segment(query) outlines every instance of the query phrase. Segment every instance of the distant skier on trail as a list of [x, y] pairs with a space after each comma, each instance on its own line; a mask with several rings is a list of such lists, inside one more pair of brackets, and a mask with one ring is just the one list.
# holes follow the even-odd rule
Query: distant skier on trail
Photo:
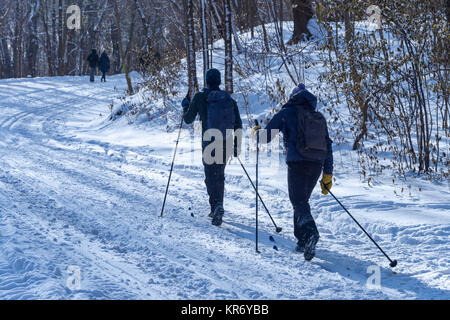
[[[319, 233], [312, 215], [309, 200], [312, 192], [323, 170], [321, 184], [322, 192], [325, 196], [328, 192], [326, 188], [331, 189], [332, 185], [333, 162], [332, 141], [329, 137], [326, 121], [322, 114], [316, 111], [317, 98], [305, 88], [304, 84], [299, 84], [293, 91], [288, 102], [282, 108], [271, 120], [266, 127], [267, 139], [260, 139], [261, 142], [269, 142], [275, 137], [271, 135], [271, 130], [276, 129], [282, 132], [285, 147], [287, 151], [286, 161], [288, 166], [288, 183], [289, 195], [294, 211], [294, 233], [298, 241], [295, 251], [304, 253], [305, 259], [309, 261], [315, 256], [315, 248], [319, 238]], [[252, 135], [262, 133], [259, 126], [255, 126], [252, 131]]]
[[101, 82], [106, 82], [106, 72], [107, 74], [110, 70], [110, 60], [106, 52], [104, 51], [101, 56], [99, 60], [99, 68], [102, 73]]
[[[242, 122], [237, 104], [226, 91], [220, 90], [221, 78], [220, 72], [216, 69], [209, 69], [206, 74], [206, 81], [207, 87], [195, 94], [191, 103], [189, 93], [182, 103], [184, 115], [183, 116], [184, 121], [188, 124], [192, 123], [198, 114], [202, 123], [202, 138], [203, 162], [205, 174], [205, 182], [209, 198], [209, 202], [211, 209], [209, 216], [212, 217], [212, 224], [219, 227], [222, 223], [222, 218], [224, 214], [224, 186], [225, 178], [224, 174], [226, 163], [231, 155], [227, 147], [230, 141], [226, 139], [227, 132], [234, 131], [234, 137], [228, 137], [228, 139], [232, 139], [233, 151], [235, 158], [239, 153], [241, 134], [236, 134], [236, 130], [242, 129]], [[216, 139], [208, 137], [215, 130], [216, 133], [220, 133], [223, 140], [221, 144], [222, 149], [215, 149], [209, 154], [210, 149]], [[216, 152], [222, 153], [223, 157], [216, 159], [211, 163], [210, 156], [215, 157]]]
[[95, 77], [96, 69], [99, 63], [99, 58], [96, 49], [92, 49], [91, 54], [88, 56], [87, 61], [89, 62], [90, 72], [90, 82], [94, 82], [95, 81]]

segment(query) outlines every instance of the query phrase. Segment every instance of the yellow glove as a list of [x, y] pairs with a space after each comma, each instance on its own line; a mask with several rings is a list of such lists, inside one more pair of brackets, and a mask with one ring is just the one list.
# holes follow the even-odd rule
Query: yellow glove
[[251, 136], [254, 137], [257, 131], [261, 129], [261, 126], [258, 125], [254, 127], [253, 128], [251, 132]]
[[[323, 174], [322, 179], [320, 182], [321, 187], [322, 191], [322, 194], [327, 195], [329, 190], [331, 190], [332, 186], [332, 177], [334, 177], [330, 174]], [[328, 189], [328, 191], [325, 187], [325, 185]]]

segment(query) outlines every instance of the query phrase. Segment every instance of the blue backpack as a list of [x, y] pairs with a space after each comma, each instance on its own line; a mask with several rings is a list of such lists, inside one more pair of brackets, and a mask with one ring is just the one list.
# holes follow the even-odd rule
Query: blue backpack
[[296, 148], [298, 153], [306, 160], [321, 161], [325, 160], [328, 156], [327, 135], [328, 131], [327, 126], [327, 122], [325, 118], [320, 112], [307, 110], [302, 107], [297, 107], [297, 125], [298, 135]]
[[220, 130], [224, 139], [227, 137], [227, 129], [234, 129], [235, 120], [234, 107], [234, 103], [231, 97], [228, 92], [221, 90], [214, 90], [209, 93], [207, 97], [207, 129], [216, 129]]

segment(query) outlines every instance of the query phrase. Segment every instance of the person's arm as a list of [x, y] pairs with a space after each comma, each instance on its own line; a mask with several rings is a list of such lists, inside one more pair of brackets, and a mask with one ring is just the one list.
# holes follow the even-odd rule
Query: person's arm
[[201, 103], [201, 99], [204, 99], [203, 94], [199, 92], [194, 97], [191, 103], [187, 97], [182, 101], [183, 111], [184, 115], [183, 116], [184, 121], [188, 124], [192, 123], [195, 120], [199, 110], [199, 104]]
[[238, 102], [234, 101], [234, 109], [235, 119], [234, 130], [242, 129], [242, 120], [240, 116], [239, 107], [238, 109], [237, 103]]
[[[242, 141], [242, 118], [241, 120], [239, 109], [235, 100], [234, 102], [234, 111], [235, 119], [234, 128], [235, 132], [234, 141], [234, 157], [238, 157], [241, 152]], [[238, 130], [241, 129], [238, 133], [236, 130]]]
[[329, 138], [328, 129], [327, 132], [327, 141], [328, 155], [324, 163], [324, 167], [323, 172], [330, 175], [333, 174], [333, 152], [332, 145], [333, 141]]
[[270, 121], [267, 126], [266, 125], [265, 131], [267, 135], [267, 141], [261, 140], [259, 141], [263, 143], [265, 142], [268, 143], [272, 141], [275, 137], [276, 136], [272, 136], [272, 130], [278, 130], [278, 132], [282, 131], [285, 124], [284, 114], [283, 109], [276, 114], [274, 116]]

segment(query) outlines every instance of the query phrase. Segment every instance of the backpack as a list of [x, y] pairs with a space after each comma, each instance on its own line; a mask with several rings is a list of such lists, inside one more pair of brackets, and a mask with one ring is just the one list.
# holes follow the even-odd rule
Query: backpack
[[296, 148], [301, 157], [305, 158], [305, 160], [322, 161], [326, 159], [328, 155], [327, 138], [327, 122], [324, 116], [320, 112], [316, 111], [306, 110], [302, 107], [298, 107], [297, 114], [297, 123], [298, 135]]
[[224, 141], [227, 137], [227, 129], [234, 129], [235, 122], [234, 105], [233, 101], [230, 95], [226, 91], [220, 90], [214, 90], [209, 93], [207, 97], [207, 129], [217, 129], [221, 131]]

